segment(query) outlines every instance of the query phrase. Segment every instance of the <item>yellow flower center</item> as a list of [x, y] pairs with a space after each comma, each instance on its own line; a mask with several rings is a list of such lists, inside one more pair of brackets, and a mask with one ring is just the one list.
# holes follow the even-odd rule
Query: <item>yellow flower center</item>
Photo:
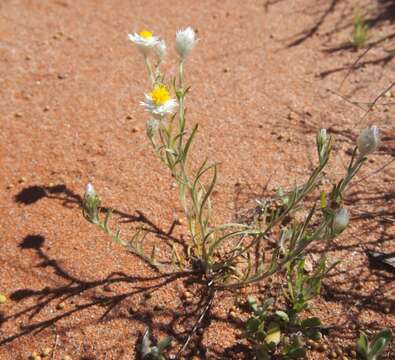
[[152, 32], [151, 32], [147, 30], [144, 30], [139, 33], [139, 34], [142, 38], [147, 39], [152, 38], [153, 35]]
[[166, 87], [167, 86], [161, 85], [155, 85], [154, 89], [153, 90], [150, 94], [151, 98], [155, 105], [162, 105], [168, 101], [169, 99], [170, 101], [170, 96], [169, 92]]

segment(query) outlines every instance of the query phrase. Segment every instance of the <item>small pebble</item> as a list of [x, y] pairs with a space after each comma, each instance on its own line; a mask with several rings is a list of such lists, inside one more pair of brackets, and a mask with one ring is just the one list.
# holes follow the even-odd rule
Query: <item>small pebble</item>
[[325, 344], [320, 344], [318, 347], [318, 351], [323, 352], [327, 350], [328, 348], [329, 347]]
[[45, 106], [43, 110], [45, 112], [49, 111], [50, 107], [49, 109], [49, 106]]
[[391, 312], [391, 308], [389, 306], [385, 306], [384, 311], [387, 315], [388, 314]]
[[338, 357], [337, 353], [333, 351], [330, 353], [330, 358], [333, 359], [337, 359]]
[[49, 356], [51, 354], [52, 350], [52, 348], [48, 347], [47, 347], [43, 349], [42, 354], [44, 357]]
[[58, 79], [63, 80], [61, 79], [66, 79], [66, 75], [62, 74], [58, 74], [57, 77]]
[[26, 182], [26, 177], [22, 177], [19, 179], [19, 183], [23, 183]]
[[30, 357], [32, 360], [41, 360], [41, 357], [37, 351], [33, 351]]
[[57, 304], [56, 308], [59, 310], [65, 309], [64, 308], [65, 306], [63, 302], [62, 302], [58, 304]]
[[28, 61], [32, 60], [31, 59], [31, 58], [28, 54], [26, 57], [25, 55], [25, 60]]
[[21, 112], [17, 112], [16, 114], [15, 112], [15, 117], [17, 118], [21, 118], [22, 117], [22, 113]]
[[133, 133], [135, 133], [139, 131], [139, 128], [137, 127], [133, 127], [132, 130]]
[[72, 359], [70, 355], [64, 355], [62, 359], [63, 360], [72, 360]]
[[5, 295], [1, 293], [0, 294], [0, 304], [2, 304], [6, 303], [7, 299]]
[[350, 354], [352, 358], [356, 358], [357, 354], [355, 350], [352, 350], [350, 353]]
[[233, 318], [237, 318], [238, 317], [235, 311], [231, 310], [229, 313], [229, 315]]
[[132, 116], [131, 115], [127, 115], [126, 118], [127, 120], [131, 120], [132, 118]]

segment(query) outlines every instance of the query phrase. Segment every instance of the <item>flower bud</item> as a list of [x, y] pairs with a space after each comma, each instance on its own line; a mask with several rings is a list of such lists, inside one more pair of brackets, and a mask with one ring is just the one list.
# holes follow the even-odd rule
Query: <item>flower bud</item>
[[176, 34], [176, 49], [178, 53], [182, 59], [185, 59], [186, 57], [192, 50], [196, 44], [197, 41], [195, 31], [190, 27], [186, 27], [188, 28], [178, 30]]
[[326, 129], [321, 129], [317, 135], [317, 145], [318, 153], [320, 161], [321, 162], [325, 160], [325, 155], [327, 155], [329, 148], [330, 137], [328, 134]]
[[361, 156], [365, 156], [375, 151], [380, 144], [380, 137], [379, 130], [377, 126], [370, 126], [362, 131], [359, 136], [357, 140], [357, 145], [359, 152]]
[[167, 49], [166, 44], [164, 40], [159, 40], [155, 47], [155, 51], [158, 57], [159, 61], [163, 61], [163, 60], [167, 53]]
[[337, 234], [341, 233], [347, 226], [349, 222], [350, 217], [348, 212], [346, 208], [342, 208], [338, 210], [337, 210], [334, 215], [332, 227], [334, 233]]
[[92, 184], [90, 183], [89, 182], [86, 186], [85, 191], [85, 198], [92, 198], [96, 196], [96, 192]]
[[85, 191], [83, 202], [83, 213], [86, 219], [91, 222], [95, 224], [99, 224], [100, 223], [99, 218], [99, 212], [100, 200], [92, 184], [88, 183], [86, 186]]
[[318, 135], [318, 140], [320, 144], [325, 144], [329, 139], [329, 134], [328, 136], [327, 131], [324, 127], [323, 129], [320, 129], [320, 131]]
[[146, 132], [149, 139], [152, 139], [155, 135], [157, 130], [158, 124], [158, 120], [154, 119], [151, 119], [147, 121], [146, 128]]

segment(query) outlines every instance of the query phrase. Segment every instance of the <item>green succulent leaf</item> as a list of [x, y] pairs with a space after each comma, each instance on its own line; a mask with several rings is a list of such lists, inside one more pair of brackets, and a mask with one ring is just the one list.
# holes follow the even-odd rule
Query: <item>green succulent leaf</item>
[[391, 341], [392, 335], [392, 333], [390, 329], [386, 328], [379, 333], [373, 338], [371, 348], [369, 352], [369, 354], [375, 357], [382, 353], [384, 350], [387, 344]]
[[317, 341], [321, 339], [322, 337], [322, 333], [317, 329], [311, 329], [311, 328], [304, 331], [304, 335], [313, 340]]
[[172, 337], [167, 336], [167, 337], [160, 341], [157, 346], [160, 352], [161, 351], [165, 349], [170, 345], [172, 341]]
[[258, 320], [260, 319], [255, 318], [251, 318], [247, 321], [246, 326], [246, 330], [251, 333], [256, 332], [258, 331], [261, 323], [262, 322]]
[[274, 313], [282, 320], [286, 322], [289, 322], [290, 320], [288, 314], [286, 312], [279, 310]]
[[316, 317], [311, 317], [304, 320], [303, 320], [301, 324], [303, 328], [305, 328], [318, 327], [322, 325], [320, 319]]
[[357, 348], [359, 352], [363, 355], [368, 355], [369, 349], [368, 337], [367, 336], [365, 333], [361, 332], [360, 336], [357, 341]]

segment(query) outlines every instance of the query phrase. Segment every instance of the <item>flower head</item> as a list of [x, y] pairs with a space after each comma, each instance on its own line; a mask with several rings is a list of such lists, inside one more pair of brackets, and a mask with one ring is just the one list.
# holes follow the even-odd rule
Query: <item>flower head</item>
[[163, 60], [167, 53], [167, 49], [166, 44], [164, 40], [159, 40], [154, 49], [159, 59], [159, 61], [161, 61]]
[[136, 44], [141, 52], [145, 55], [147, 55], [150, 51], [153, 48], [158, 44], [159, 40], [158, 36], [153, 36], [152, 32], [151, 32], [147, 30], [144, 30], [139, 33], [129, 34], [128, 36], [129, 40]]
[[96, 192], [92, 184], [90, 183], [88, 183], [85, 188], [85, 197], [88, 198], [92, 198], [96, 196]]
[[100, 224], [99, 215], [100, 199], [91, 183], [86, 184], [85, 192], [83, 202], [83, 213], [85, 218], [89, 221], [95, 224]]
[[158, 120], [156, 119], [151, 119], [147, 121], [146, 127], [146, 131], [148, 138], [152, 139], [157, 131], [158, 125]]
[[195, 31], [190, 27], [186, 27], [188, 28], [178, 30], [176, 34], [176, 49], [181, 58], [184, 59], [192, 50], [195, 46], [197, 42]]
[[141, 102], [141, 105], [145, 107], [147, 111], [152, 112], [150, 113], [156, 117], [162, 117], [168, 113], [173, 113], [174, 109], [179, 105], [176, 100], [171, 98], [168, 90], [166, 86], [162, 84], [156, 84], [150, 94], [145, 94], [145, 100]]
[[375, 151], [379, 145], [380, 143], [380, 135], [379, 130], [377, 126], [372, 126], [363, 130], [359, 136], [357, 140], [357, 146], [361, 156], [365, 156]]
[[348, 212], [346, 208], [342, 208], [338, 210], [337, 210], [334, 216], [333, 220], [333, 224], [332, 226], [334, 233], [338, 234], [342, 232], [347, 226], [349, 222], [350, 217]]

